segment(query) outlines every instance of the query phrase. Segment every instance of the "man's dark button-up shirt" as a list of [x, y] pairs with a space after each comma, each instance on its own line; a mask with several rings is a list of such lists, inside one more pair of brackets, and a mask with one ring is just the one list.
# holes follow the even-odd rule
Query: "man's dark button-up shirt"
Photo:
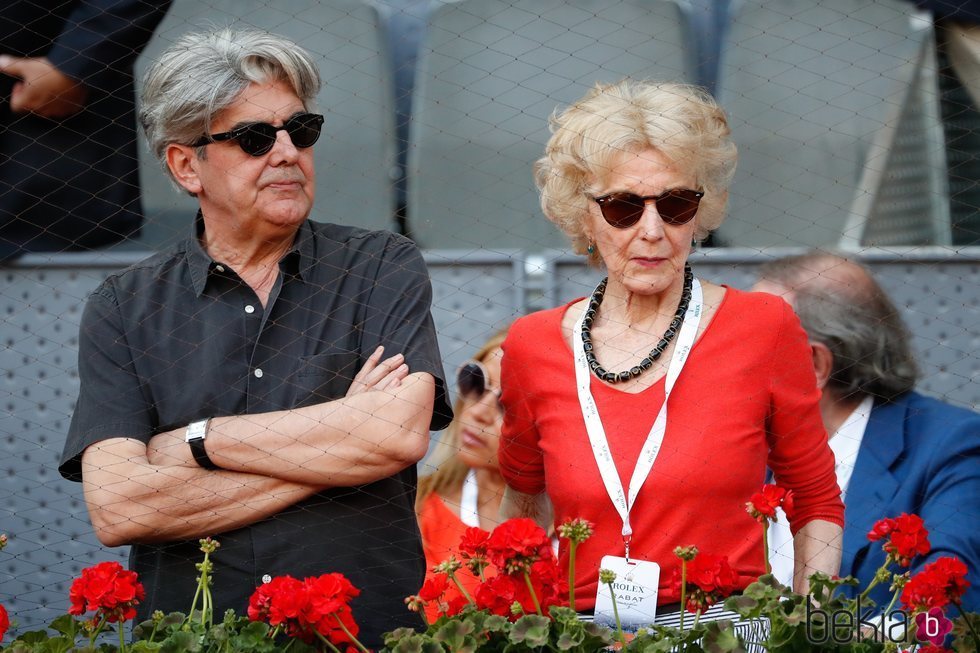
[[[387, 356], [403, 352], [411, 372], [429, 372], [438, 382], [432, 429], [443, 429], [451, 418], [431, 312], [431, 286], [423, 260], [413, 243], [395, 234], [306, 221], [299, 230], [292, 250], [281, 260], [279, 279], [264, 309], [253, 290], [229, 268], [205, 253], [196, 237], [107, 278], [87, 301], [80, 330], [79, 355], [80, 392], [59, 470], [68, 479], [81, 480], [80, 455], [92, 443], [111, 438], [133, 438], [147, 443], [152, 436], [208, 417], [251, 414], [295, 408], [344, 397], [354, 375], [378, 345], [384, 345]], [[416, 471], [412, 468], [365, 486], [334, 488], [318, 494], [269, 519], [217, 536], [222, 546], [215, 555], [214, 590], [216, 615], [231, 607], [243, 615], [249, 597], [265, 576], [289, 574], [299, 578], [341, 571], [363, 592], [352, 605], [368, 646], [380, 646], [379, 633], [401, 625], [418, 625], [402, 600], [418, 590], [424, 575], [424, 562], [414, 510]], [[154, 609], [188, 611], [196, 587], [194, 563], [202, 557], [196, 541], [132, 546], [131, 564], [148, 590], [141, 617]]]

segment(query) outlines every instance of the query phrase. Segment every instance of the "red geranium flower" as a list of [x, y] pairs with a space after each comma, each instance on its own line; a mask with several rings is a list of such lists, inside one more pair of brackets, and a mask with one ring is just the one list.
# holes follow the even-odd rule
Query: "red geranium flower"
[[0, 640], [1, 642], [6, 632], [9, 629], [10, 623], [8, 614], [4, 606], [0, 603]]
[[543, 557], [554, 557], [550, 541], [546, 532], [531, 519], [519, 518], [508, 520], [496, 527], [488, 540], [487, 551], [490, 559], [497, 568], [509, 574], [527, 571], [534, 562]]
[[445, 592], [448, 586], [448, 577], [444, 574], [438, 574], [426, 579], [422, 587], [419, 591], [418, 595], [421, 600], [426, 602], [438, 600]]
[[306, 626], [314, 630], [334, 644], [350, 643], [359, 632], [359, 628], [355, 621], [349, 604], [352, 599], [359, 595], [360, 591], [351, 584], [341, 573], [330, 573], [305, 579], [304, 588], [309, 596], [306, 612], [303, 616]]
[[793, 498], [792, 491], [772, 484], [764, 484], [761, 492], [753, 494], [750, 501], [746, 505], [747, 512], [755, 519], [761, 523], [776, 520], [776, 508], [782, 508], [788, 518], [793, 512]]
[[459, 595], [449, 601], [443, 614], [450, 616], [458, 615], [470, 602], [463, 595]]
[[549, 606], [564, 604], [568, 591], [568, 581], [563, 575], [556, 558], [551, 555], [532, 564], [529, 575], [530, 580], [543, 612], [547, 616]]
[[511, 576], [499, 575], [491, 578], [480, 585], [474, 598], [478, 609], [487, 610], [493, 614], [503, 616], [515, 621], [516, 617], [511, 612], [511, 606], [515, 601], [519, 586]]
[[[699, 553], [694, 559], [686, 563], [687, 571], [687, 590], [686, 609], [690, 612], [702, 612], [715, 603], [731, 594], [736, 588], [737, 578], [728, 561], [727, 556]], [[671, 579], [672, 590], [679, 595], [681, 586], [681, 568], [674, 568]]]
[[868, 540], [874, 542], [885, 538], [895, 529], [895, 520], [891, 518], [885, 518], [875, 523], [872, 529], [867, 536]]
[[136, 573], [125, 569], [117, 562], [106, 561], [82, 570], [82, 575], [73, 582], [69, 594], [70, 604], [69, 613], [73, 615], [81, 615], [88, 611], [95, 611], [109, 622], [120, 622], [134, 618], [136, 614], [136, 607], [145, 597], [145, 591]]
[[248, 616], [253, 621], [261, 621], [275, 627], [281, 626], [288, 635], [311, 644], [318, 634], [335, 644], [351, 643], [359, 630], [349, 606], [350, 600], [361, 593], [342, 574], [330, 573], [300, 581], [288, 575], [274, 578], [256, 589], [249, 601]]
[[463, 558], [480, 557], [487, 555], [487, 549], [490, 533], [478, 527], [468, 527], [464, 532], [461, 540], [459, 549]]
[[262, 584], [255, 590], [250, 598], [247, 613], [250, 620], [263, 622], [275, 627], [282, 627], [287, 635], [297, 637], [308, 643], [312, 641], [313, 633], [301, 625], [300, 616], [306, 611], [308, 600], [302, 581], [286, 575], [273, 578], [270, 582]]
[[918, 515], [903, 513], [899, 517], [892, 519], [885, 519], [877, 522], [867, 536], [872, 542], [887, 538], [883, 546], [888, 556], [901, 566], [909, 566], [916, 555], [927, 555], [931, 549], [931, 545], [928, 539], [928, 531], [924, 526], [923, 521]]
[[922, 571], [910, 578], [902, 590], [901, 601], [910, 611], [926, 611], [932, 608], [942, 608], [951, 603], [960, 604], [961, 598], [971, 584], [965, 579], [968, 572], [966, 565], [956, 557], [941, 557], [925, 566]]
[[490, 533], [478, 527], [469, 527], [464, 531], [459, 548], [460, 556], [473, 574], [477, 576], [482, 576], [484, 570], [489, 564], [487, 556]]

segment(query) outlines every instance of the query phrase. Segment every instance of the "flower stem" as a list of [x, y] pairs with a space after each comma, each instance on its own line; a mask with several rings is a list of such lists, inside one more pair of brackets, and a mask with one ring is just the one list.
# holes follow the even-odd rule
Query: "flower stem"
[[[891, 611], [900, 595], [902, 590], [898, 588], [894, 593], [886, 609], [882, 613], [883, 617], [887, 616]], [[882, 623], [882, 628], [884, 631], [884, 620]]]
[[332, 614], [344, 632], [355, 646], [363, 653], [370, 653], [366, 647], [350, 632], [337, 613], [332, 613]]
[[317, 631], [314, 631], [318, 638], [334, 653], [340, 653], [339, 649], [327, 638], [323, 635]]
[[450, 570], [447, 574], [452, 581], [462, 594], [467, 600], [471, 604], [475, 604], [475, 601], [456, 577], [455, 573]]
[[679, 626], [683, 632], [685, 625], [684, 625], [686, 609], [686, 560], [682, 559], [681, 562], [681, 580], [680, 609], [680, 621]]
[[620, 643], [625, 645], [625, 637], [622, 630], [620, 617], [618, 611], [618, 606], [614, 589], [612, 583], [608, 583], [611, 597], [617, 633], [616, 635], [617, 639]]
[[94, 651], [95, 645], [95, 641], [99, 635], [102, 631], [106, 623], [107, 619], [107, 615], [101, 615], [101, 619], [98, 625], [94, 628], [90, 637], [90, 646]]
[[762, 542], [765, 573], [767, 574], [771, 573], [771, 567], [769, 558], [768, 539], [768, 534], [769, 522], [767, 520], [762, 523], [763, 533]]
[[879, 582], [879, 575], [881, 574], [876, 574], [875, 576], [860, 596], [861, 599], [867, 599], [871, 591]]
[[543, 616], [543, 613], [535, 591], [528, 572], [524, 570], [523, 576], [538, 615]]
[[692, 625], [692, 630], [698, 627], [699, 620], [702, 613], [701, 609], [699, 608], [695, 613], [694, 621]]
[[575, 562], [577, 543], [574, 539], [569, 541], [569, 569], [568, 573], [569, 595], [569, 606], [573, 611], [576, 610], [575, 593]]
[[119, 637], [120, 643], [119, 653], [125, 653], [126, 649], [126, 644], [123, 625], [124, 625], [124, 622], [120, 621], [117, 628]]

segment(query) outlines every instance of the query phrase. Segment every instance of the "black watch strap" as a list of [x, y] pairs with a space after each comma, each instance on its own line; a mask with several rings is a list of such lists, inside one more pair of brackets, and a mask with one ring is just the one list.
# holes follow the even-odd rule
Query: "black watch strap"
[[189, 424], [186, 432], [185, 441], [189, 444], [192, 455], [200, 467], [211, 470], [216, 470], [220, 468], [211, 460], [206, 451], [205, 446], [205, 441], [210, 420], [206, 419]]

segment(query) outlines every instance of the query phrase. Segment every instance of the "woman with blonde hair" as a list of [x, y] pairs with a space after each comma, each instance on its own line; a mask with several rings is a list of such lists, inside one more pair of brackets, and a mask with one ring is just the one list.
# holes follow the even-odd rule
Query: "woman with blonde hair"
[[811, 571], [837, 572], [844, 512], [818, 404], [819, 397], [807, 339], [792, 309], [776, 296], [746, 292], [696, 279], [688, 259], [696, 243], [721, 224], [737, 156], [724, 112], [705, 91], [683, 84], [624, 82], [599, 86], [553, 119], [553, 134], [535, 171], [544, 214], [568, 235], [575, 250], [608, 275], [590, 296], [516, 320], [503, 346], [502, 386], [505, 411], [499, 465], [508, 485], [502, 515], [534, 517], [544, 526], [579, 517], [595, 523], [595, 534], [577, 549], [577, 609], [592, 610], [597, 598], [599, 565], [629, 576], [642, 566], [660, 587], [657, 602], [670, 605], [681, 597], [671, 578], [681, 569], [673, 548], [690, 545], [728, 557], [739, 589], [764, 573], [761, 531], [744, 506], [763, 484], [767, 467], [795, 494], [796, 509], [791, 521], [797, 548], [796, 589], [804, 590]]
[[[457, 399], [454, 409], [455, 418], [431, 455], [436, 471], [419, 480], [416, 506], [427, 566], [427, 579], [433, 576], [432, 568], [457, 552], [460, 540], [466, 528], [475, 526], [490, 531], [499, 523], [499, 510], [504, 487], [497, 457], [502, 419], [502, 412], [499, 402], [501, 345], [507, 333], [506, 329], [491, 337], [457, 373]], [[455, 574], [472, 595], [479, 580], [465, 568]], [[437, 615], [437, 606], [433, 603], [427, 606], [427, 615], [432, 621]], [[445, 598], [449, 601], [457, 595], [452, 587]]]

